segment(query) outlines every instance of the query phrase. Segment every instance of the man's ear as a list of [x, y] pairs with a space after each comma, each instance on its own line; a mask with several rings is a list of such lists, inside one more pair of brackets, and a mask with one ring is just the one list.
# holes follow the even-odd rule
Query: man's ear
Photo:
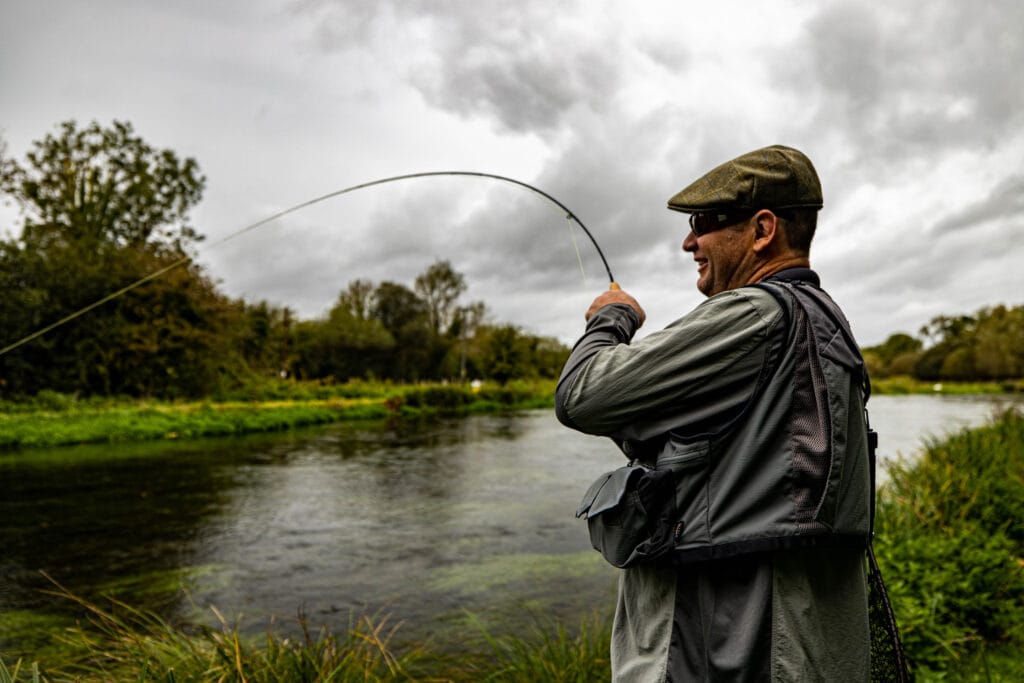
[[784, 247], [785, 237], [778, 217], [772, 212], [768, 210], [760, 210], [754, 217], [755, 227], [753, 248], [755, 252], [760, 253]]

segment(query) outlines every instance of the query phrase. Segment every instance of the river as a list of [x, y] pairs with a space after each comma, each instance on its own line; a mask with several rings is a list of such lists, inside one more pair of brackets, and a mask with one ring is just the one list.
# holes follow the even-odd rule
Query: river
[[[243, 628], [264, 631], [271, 614], [283, 619], [282, 630], [301, 609], [313, 625], [344, 629], [355, 614], [387, 615], [405, 638], [456, 646], [471, 619], [498, 631], [552, 616], [570, 624], [611, 604], [616, 573], [589, 546], [585, 524], [572, 516], [579, 498], [595, 476], [624, 462], [610, 442], [563, 429], [549, 411], [389, 424], [337, 424], [280, 434], [196, 441], [73, 447], [0, 454], [0, 651], [41, 614], [73, 614], [72, 605], [41, 592], [51, 585], [40, 571], [89, 600], [107, 594], [171, 617], [211, 622], [210, 604], [228, 615], [243, 615]], [[1010, 399], [996, 397], [876, 396], [871, 401], [872, 424], [881, 435], [880, 458], [912, 457], [926, 438], [984, 422]]]

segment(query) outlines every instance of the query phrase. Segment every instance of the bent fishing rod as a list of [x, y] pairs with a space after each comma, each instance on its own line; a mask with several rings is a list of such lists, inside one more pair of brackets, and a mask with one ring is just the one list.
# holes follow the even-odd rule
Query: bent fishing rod
[[[211, 244], [217, 246], [278, 219], [308, 207], [351, 192], [383, 184], [410, 179], [439, 176], [464, 176], [486, 178], [513, 184], [537, 193], [564, 211], [567, 219], [576, 223], [590, 240], [602, 262], [610, 282], [609, 289], [619, 289], [608, 263], [595, 237], [577, 216], [563, 203], [548, 193], [528, 183], [502, 175], [472, 171], [431, 171], [394, 176], [355, 185], [331, 192], [292, 206], [244, 227]], [[173, 270], [190, 262], [193, 258], [185, 256], [84, 307], [0, 349], [1, 356], [147, 283], [156, 279]]]

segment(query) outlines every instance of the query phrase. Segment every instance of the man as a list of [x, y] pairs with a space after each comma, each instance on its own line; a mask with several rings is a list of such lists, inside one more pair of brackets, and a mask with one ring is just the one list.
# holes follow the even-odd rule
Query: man
[[[697, 287], [708, 299], [671, 325], [631, 344], [646, 315], [634, 297], [615, 288], [598, 296], [586, 313], [587, 326], [565, 366], [556, 391], [556, 412], [563, 424], [586, 433], [610, 436], [646, 472], [671, 472], [670, 494], [652, 500], [650, 490], [637, 490], [655, 525], [659, 515], [672, 525], [651, 532], [670, 541], [655, 553], [634, 552], [621, 575], [611, 650], [614, 681], [868, 681], [870, 647], [865, 559], [873, 496], [865, 412], [867, 376], [847, 322], [810, 269], [809, 251], [823, 197], [818, 177], [808, 157], [793, 148], [774, 146], [747, 153], [712, 170], [668, 200], [670, 209], [689, 214], [689, 231], [681, 246], [697, 262]], [[589, 523], [620, 524], [592, 511]]]

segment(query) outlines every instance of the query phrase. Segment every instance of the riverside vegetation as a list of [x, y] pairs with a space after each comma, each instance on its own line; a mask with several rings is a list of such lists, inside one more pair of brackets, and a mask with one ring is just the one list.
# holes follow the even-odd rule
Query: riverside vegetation
[[[202, 401], [172, 401], [103, 397], [81, 398], [46, 390], [22, 401], [0, 401], [0, 449], [62, 446], [71, 444], [178, 439], [274, 431], [344, 420], [371, 420], [437, 414], [468, 414], [504, 410], [552, 408], [555, 379], [537, 379], [505, 382], [396, 384], [388, 382], [351, 381], [338, 385], [330, 382], [266, 380]], [[902, 376], [885, 378], [872, 383], [877, 394], [994, 394], [1022, 387], [1005, 383], [946, 383], [939, 385]]]
[[460, 384], [432, 383], [405, 385], [377, 382], [351, 382], [339, 385], [313, 382], [270, 381], [212, 400], [179, 402], [102, 398], [81, 399], [45, 390], [26, 402], [0, 402], [0, 448], [58, 446], [83, 443], [193, 438], [280, 430], [341, 420], [367, 420], [440, 414], [467, 414], [502, 410], [543, 408], [553, 406], [554, 380], [516, 380], [501, 385], [494, 383]]
[[[1024, 414], [1009, 411], [986, 427], [961, 432], [928, 444], [918, 460], [891, 466], [888, 481], [879, 493], [875, 544], [911, 665], [919, 681], [1015, 681], [1024, 678], [1024, 511]], [[314, 629], [300, 617], [302, 638], [292, 639], [277, 634], [272, 623], [261, 641], [241, 637], [238, 625], [214, 611], [219, 627], [175, 624], [112, 599], [105, 605], [91, 604], [57, 587], [54, 593], [79, 605], [88, 618], [59, 634], [45, 661], [1, 659], [0, 682], [133, 680], [146, 681], [607, 681], [610, 614], [598, 614], [570, 628], [556, 623], [539, 623], [530, 635], [493, 635], [482, 630], [465, 654], [453, 655], [432, 651], [429, 643], [403, 644], [385, 616], [360, 616], [340, 634]]]

